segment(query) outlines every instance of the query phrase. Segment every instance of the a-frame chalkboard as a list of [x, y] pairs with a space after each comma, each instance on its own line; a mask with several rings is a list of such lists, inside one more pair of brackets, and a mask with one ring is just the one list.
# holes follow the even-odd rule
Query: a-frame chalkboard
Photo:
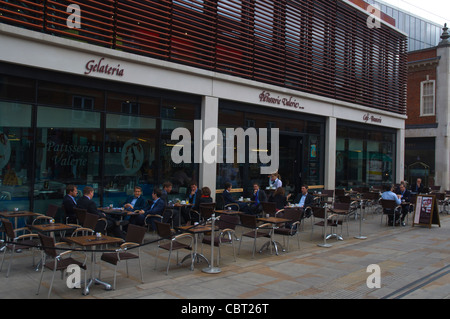
[[441, 226], [440, 224], [438, 203], [436, 197], [433, 195], [417, 195], [416, 199], [416, 203], [414, 213], [412, 226], [418, 225], [431, 227], [432, 224]]

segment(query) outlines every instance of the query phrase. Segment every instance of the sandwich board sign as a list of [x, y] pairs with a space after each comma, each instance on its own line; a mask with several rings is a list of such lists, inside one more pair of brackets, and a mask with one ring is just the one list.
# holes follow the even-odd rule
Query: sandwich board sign
[[417, 195], [416, 200], [416, 204], [414, 213], [413, 222], [412, 226], [418, 225], [431, 227], [432, 224], [437, 225], [441, 228], [439, 217], [439, 210], [437, 200], [434, 195]]

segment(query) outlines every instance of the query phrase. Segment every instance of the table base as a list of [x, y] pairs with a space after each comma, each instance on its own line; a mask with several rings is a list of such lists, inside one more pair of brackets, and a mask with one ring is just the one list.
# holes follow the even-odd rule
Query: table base
[[82, 293], [84, 295], [89, 295], [90, 291], [90, 288], [93, 283], [99, 285], [103, 285], [105, 288], [105, 290], [111, 290], [112, 288], [111, 284], [104, 282], [97, 278], [92, 278], [94, 279], [90, 279], [88, 283], [84, 289]]
[[274, 240], [269, 240], [271, 241], [266, 242], [261, 248], [259, 252], [260, 253], [262, 253], [263, 250], [266, 246], [266, 249], [269, 249], [269, 246], [272, 254], [272, 249], [271, 247], [273, 246], [275, 250], [276, 255], [278, 256], [279, 254], [279, 248], [277, 247], [280, 247], [282, 252], [284, 252], [286, 251], [280, 243]]

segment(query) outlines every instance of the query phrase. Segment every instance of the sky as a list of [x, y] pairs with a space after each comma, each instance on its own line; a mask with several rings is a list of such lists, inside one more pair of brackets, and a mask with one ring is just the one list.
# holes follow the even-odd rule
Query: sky
[[450, 27], [450, 0], [380, 0], [382, 1], [414, 14], [442, 25], [446, 22], [448, 27]]

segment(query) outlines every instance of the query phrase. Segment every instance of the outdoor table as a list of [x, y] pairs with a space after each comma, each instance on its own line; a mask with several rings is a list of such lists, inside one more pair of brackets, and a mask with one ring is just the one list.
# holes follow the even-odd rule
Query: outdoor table
[[[123, 243], [123, 239], [103, 235], [99, 238], [93, 234], [88, 236], [68, 237], [65, 240], [69, 243], [75, 244], [85, 248], [90, 247], [94, 247], [100, 245], [105, 245]], [[111, 290], [112, 286], [108, 283], [102, 281], [98, 278], [95, 277], [96, 252], [95, 250], [91, 250], [91, 273], [90, 278], [86, 284], [85, 282], [85, 287], [83, 291], [83, 295], [88, 295], [90, 291], [90, 287], [93, 283], [100, 284], [104, 286], [106, 290]]]
[[47, 224], [35, 225], [30, 225], [30, 229], [43, 233], [50, 232], [53, 234], [57, 231], [64, 232], [68, 230], [76, 229], [76, 226], [69, 225], [61, 223], [51, 223]]
[[272, 224], [272, 229], [270, 235], [270, 240], [263, 245], [260, 250], [260, 254], [264, 248], [265, 247], [270, 247], [274, 246], [275, 250], [277, 256], [279, 251], [278, 247], [280, 247], [282, 251], [285, 251], [281, 244], [277, 242], [274, 240], [274, 236], [275, 230], [278, 224], [286, 223], [291, 221], [290, 219], [275, 217], [266, 217], [262, 218], [258, 218], [258, 222], [259, 221]]
[[[328, 208], [328, 210], [332, 213], [334, 213], [338, 215], [347, 215], [348, 213], [348, 209], [340, 209]], [[344, 240], [342, 236], [336, 233], [331, 233], [326, 236], [327, 241], [330, 238], [334, 237], [338, 240]], [[336, 227], [335, 227], [336, 229], [338, 228]], [[331, 228], [333, 228], [332, 226]]]
[[240, 212], [235, 210], [215, 210], [215, 213], [227, 215], [236, 215], [240, 214]]
[[[198, 235], [202, 233], [210, 232], [213, 230], [212, 229], [211, 225], [196, 225], [194, 226], [191, 225], [187, 226], [180, 226], [175, 228], [175, 229], [180, 230], [184, 232], [188, 232], [194, 234], [194, 250], [191, 265], [191, 270], [195, 269], [194, 268], [194, 262], [197, 257], [197, 262], [199, 262], [200, 258], [204, 259], [208, 264], [209, 267], [210, 265], [209, 260], [202, 254], [198, 252]], [[182, 263], [188, 258], [192, 255], [188, 254], [182, 259], [181, 263]]]
[[[99, 210], [106, 214], [111, 216], [114, 217], [119, 217], [121, 222], [122, 222], [124, 218], [128, 216], [137, 215], [140, 213], [133, 211], [129, 211], [122, 208], [116, 208], [106, 207], [102, 207], [104, 208], [99, 208]], [[122, 229], [122, 223], [120, 225], [121, 231]]]
[[6, 218], [14, 218], [15, 223], [15, 228], [17, 228], [17, 224], [18, 218], [25, 217], [31, 217], [38, 216], [39, 214], [31, 212], [31, 211], [9, 211], [5, 212], [0, 212], [0, 216]]
[[179, 220], [179, 225], [181, 225], [181, 211], [182, 207], [191, 207], [191, 209], [194, 205], [191, 203], [183, 203], [185, 204], [179, 203], [175, 203], [173, 206], [173, 207], [178, 208], [179, 212], [178, 216]]

